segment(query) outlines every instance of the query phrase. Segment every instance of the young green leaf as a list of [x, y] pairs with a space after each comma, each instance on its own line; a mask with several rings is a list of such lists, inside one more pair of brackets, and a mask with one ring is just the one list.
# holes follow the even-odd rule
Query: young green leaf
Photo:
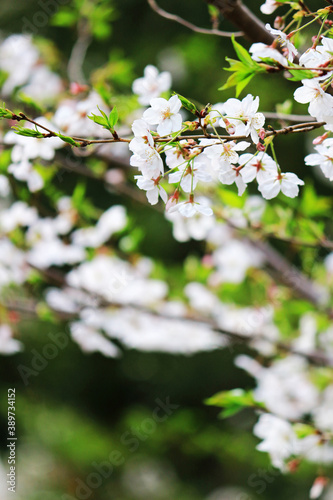
[[110, 112], [108, 120], [111, 130], [114, 130], [114, 128], [116, 125], [118, 121], [119, 115], [118, 116], [118, 111], [116, 106], [114, 106], [111, 112]]
[[15, 130], [15, 133], [22, 136], [38, 138], [44, 138], [45, 136], [46, 135], [34, 129], [31, 129], [18, 126], [13, 126], [15, 127], [11, 127]]
[[61, 133], [57, 133], [59, 134], [56, 134], [61, 140], [71, 145], [76, 147], [80, 147], [80, 143], [77, 142], [72, 138], [68, 136], [62, 135]]
[[193, 103], [186, 98], [179, 94], [174, 92], [173, 95], [177, 95], [182, 104], [183, 107], [192, 113], [192, 114], [197, 115], [198, 111], [194, 103]]

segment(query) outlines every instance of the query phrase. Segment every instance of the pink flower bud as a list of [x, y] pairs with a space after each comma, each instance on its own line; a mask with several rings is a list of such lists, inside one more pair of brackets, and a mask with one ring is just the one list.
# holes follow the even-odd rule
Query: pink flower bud
[[76, 82], [72, 82], [70, 85], [70, 93], [73, 95], [77, 95], [90, 89], [89, 88], [87, 85], [82, 85]]
[[328, 482], [327, 478], [322, 476], [318, 476], [315, 480], [310, 491], [309, 496], [310, 499], [316, 499], [320, 497], [322, 493]]
[[214, 261], [212, 255], [206, 254], [206, 256], [205, 254], [201, 260], [202, 265], [206, 268], [210, 269], [214, 267]]
[[327, 132], [322, 135], [317, 137], [313, 140], [313, 144], [316, 145], [320, 144], [328, 137], [328, 133]]
[[259, 132], [259, 134], [258, 134], [260, 139], [263, 140], [265, 139], [266, 132], [264, 128], [261, 128]]
[[176, 190], [173, 195], [169, 198], [166, 204], [166, 211], [168, 211], [178, 203], [179, 197], [179, 192], [180, 191]]
[[259, 142], [256, 146], [256, 149], [259, 151], [264, 152], [266, 149], [264, 145], [265, 144], [263, 144]]
[[277, 29], [282, 30], [284, 28], [285, 24], [284, 20], [281, 16], [277, 16], [274, 21], [274, 28]]
[[226, 118], [223, 118], [223, 119], [225, 126], [226, 129], [229, 134], [232, 135], [234, 134], [236, 129], [234, 125]]

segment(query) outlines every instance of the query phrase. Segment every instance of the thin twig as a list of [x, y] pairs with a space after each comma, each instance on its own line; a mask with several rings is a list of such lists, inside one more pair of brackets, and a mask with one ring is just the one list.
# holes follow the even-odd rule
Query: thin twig
[[84, 76], [82, 68], [87, 51], [92, 39], [88, 26], [87, 20], [82, 18], [78, 25], [78, 37], [72, 49], [72, 50], [67, 67], [67, 71], [70, 82], [76, 82], [81, 84], [85, 84], [86, 80]]
[[217, 29], [207, 29], [198, 27], [195, 25], [177, 15], [172, 14], [164, 10], [158, 6], [155, 0], [147, 0], [151, 8], [158, 14], [162, 17], [180, 24], [195, 32], [208, 35], [215, 35], [223, 37], [233, 37], [231, 36], [239, 37], [245, 34], [242, 32], [231, 32], [221, 31]]

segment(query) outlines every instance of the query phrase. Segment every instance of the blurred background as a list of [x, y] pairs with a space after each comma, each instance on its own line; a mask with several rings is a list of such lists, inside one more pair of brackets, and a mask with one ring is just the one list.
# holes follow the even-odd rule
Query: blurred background
[[[60, 499], [129, 500], [205, 500], [306, 499], [313, 480], [310, 465], [303, 464], [295, 475], [283, 476], [272, 469], [266, 455], [255, 450], [258, 440], [250, 433], [257, 416], [251, 411], [245, 411], [227, 420], [218, 419], [218, 410], [204, 405], [203, 400], [216, 392], [242, 386], [251, 388], [253, 381], [233, 365], [234, 356], [247, 350], [243, 346], [190, 356], [172, 355], [125, 350], [121, 359], [106, 359], [99, 354], [85, 355], [71, 342], [59, 348], [56, 357], [45, 360], [43, 352], [52, 335], [69, 336], [65, 323], [52, 324], [47, 321], [26, 320], [21, 324], [20, 331], [26, 350], [14, 356], [1, 358], [0, 367], [0, 427], [1, 437], [6, 435], [7, 389], [15, 386], [17, 395], [18, 475], [18, 500], [56, 500]], [[234, 91], [223, 92], [217, 91], [229, 75], [223, 69], [225, 56], [234, 57], [231, 43], [229, 39], [195, 34], [181, 26], [161, 18], [142, 0], [109, 0], [111, 11], [109, 29], [94, 37], [88, 49], [83, 68], [86, 77], [97, 83], [105, 78], [114, 91], [130, 94], [133, 80], [142, 75], [145, 66], [149, 63], [172, 73], [174, 90], [203, 105], [223, 101], [234, 96]], [[162, 262], [172, 274], [186, 265], [191, 273], [191, 256], [200, 257], [204, 251], [199, 242], [178, 243], [172, 238], [170, 224], [159, 214], [112, 193], [101, 196], [93, 181], [89, 186], [89, 197], [99, 197], [99, 204], [103, 210], [116, 203], [124, 203], [140, 231], [138, 250]], [[78, 32], [63, 15], [41, 23], [36, 33], [36, 39], [47, 60], [66, 78], [66, 66]], [[284, 80], [278, 75], [256, 77], [245, 92], [260, 96], [260, 111], [275, 111], [278, 104], [289, 111], [305, 113], [304, 106], [286, 103], [297, 84]], [[12, 33], [21, 33], [43, 11], [41, 4], [54, 8], [57, 1], [2, 0], [0, 6], [0, 30], [3, 38]], [[162, 7], [200, 26], [209, 27], [208, 6], [201, 0], [161, 1]], [[279, 161], [287, 167], [292, 162], [292, 171], [304, 177], [304, 156], [308, 151], [304, 137], [293, 138], [292, 149], [289, 135], [279, 150]], [[0, 468], [0, 500], [7, 500], [6, 469]], [[312, 182], [323, 195], [331, 193], [321, 178], [313, 178]], [[70, 194], [76, 184], [75, 176], [67, 173], [66, 188]], [[75, 10], [80, 2], [59, 2], [61, 6]], [[0, 455], [5, 463], [7, 454], [6, 443], [1, 441]], [[257, 12], [262, 1], [245, 2]], [[18, 369], [23, 366], [29, 370], [24, 381]], [[228, 23], [223, 23], [221, 29], [233, 29]]]

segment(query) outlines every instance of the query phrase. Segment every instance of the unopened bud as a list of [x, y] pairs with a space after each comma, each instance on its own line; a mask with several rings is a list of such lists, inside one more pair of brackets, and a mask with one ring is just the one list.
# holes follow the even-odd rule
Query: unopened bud
[[201, 260], [202, 265], [206, 268], [211, 269], [214, 267], [214, 260], [212, 256], [213, 255], [205, 254]]
[[196, 130], [199, 126], [199, 123], [194, 121], [186, 121], [185, 124], [187, 125], [188, 129], [188, 130], [192, 131]]
[[285, 23], [283, 18], [281, 16], [277, 16], [274, 21], [274, 28], [277, 29], [281, 30], [285, 27]]
[[223, 119], [227, 132], [231, 135], [235, 134], [236, 129], [235, 125], [232, 124], [227, 118], [223, 118]]
[[166, 211], [168, 211], [178, 203], [179, 197], [179, 192], [180, 191], [176, 190], [173, 195], [169, 198], [166, 204]]
[[300, 460], [298, 459], [293, 459], [295, 460], [291, 460], [287, 465], [289, 472], [294, 473], [298, 470], [300, 464]]
[[264, 128], [261, 128], [259, 132], [259, 134], [258, 134], [260, 139], [263, 140], [265, 139], [266, 132]]
[[317, 137], [313, 140], [313, 144], [316, 145], [320, 144], [328, 137], [328, 133], [327, 132], [322, 135]]
[[89, 90], [89, 88], [87, 85], [83, 85], [76, 82], [72, 82], [70, 85], [70, 93], [73, 95], [77, 95], [81, 93]]
[[309, 494], [309, 498], [312, 499], [316, 499], [320, 497], [324, 489], [328, 483], [328, 479], [324, 476], [320, 476], [315, 479], [315, 480], [312, 486]]
[[263, 152], [267, 149], [266, 148], [263, 143], [258, 142], [258, 144], [256, 146], [257, 151]]

